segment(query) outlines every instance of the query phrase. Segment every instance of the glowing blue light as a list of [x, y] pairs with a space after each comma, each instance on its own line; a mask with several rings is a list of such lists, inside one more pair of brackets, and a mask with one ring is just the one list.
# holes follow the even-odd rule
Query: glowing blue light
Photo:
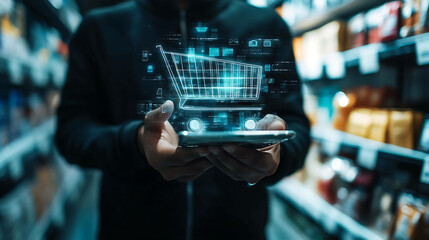
[[212, 57], [218, 57], [220, 55], [220, 51], [219, 48], [209, 48], [209, 56]]
[[248, 47], [258, 47], [258, 41], [256, 40], [253, 40], [249, 41], [248, 45], [250, 46]]
[[257, 124], [256, 125], [256, 121], [252, 119], [249, 119], [245, 121], [245, 125], [244, 125], [246, 130], [253, 130], [255, 129]]
[[233, 56], [234, 50], [233, 48], [223, 48], [222, 50], [222, 54], [224, 57], [227, 56]]
[[203, 33], [207, 32], [208, 28], [209, 27], [196, 27], [197, 32], [202, 33]]
[[201, 130], [202, 128], [202, 124], [201, 120], [197, 119], [191, 119], [188, 124], [188, 127], [190, 131], [196, 132]]
[[265, 71], [267, 72], [271, 71], [271, 65], [269, 64], [265, 64]]
[[148, 65], [147, 68], [147, 72], [149, 73], [153, 73], [154, 69], [153, 65]]

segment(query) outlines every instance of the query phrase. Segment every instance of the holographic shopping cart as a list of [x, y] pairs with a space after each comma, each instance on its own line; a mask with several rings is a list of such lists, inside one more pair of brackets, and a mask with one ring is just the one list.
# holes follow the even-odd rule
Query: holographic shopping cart
[[[261, 107], [255, 107], [254, 104], [248, 105], [240, 105], [237, 101], [254, 101], [258, 100], [260, 96], [262, 73], [262, 66], [208, 57], [164, 51], [161, 45], [157, 46], [166, 65], [166, 68], [180, 100], [179, 105], [181, 109], [193, 111], [234, 111], [261, 110]], [[226, 107], [222, 107], [218, 105], [211, 105], [207, 102], [218, 102], [221, 101], [232, 101], [235, 103]], [[197, 105], [186, 106], [186, 102], [192, 100], [196, 100]]]
[[[164, 51], [161, 45], [156, 46], [160, 51], [176, 91], [180, 99], [179, 107], [183, 109], [200, 111], [203, 110], [217, 110], [201, 106], [185, 106], [186, 100], [199, 100], [203, 106], [205, 101], [220, 101], [224, 100], [247, 101], [258, 100], [260, 95], [262, 72], [262, 66], [201, 56], [197, 56], [193, 54], [184, 54]], [[243, 108], [238, 105], [237, 108]]]

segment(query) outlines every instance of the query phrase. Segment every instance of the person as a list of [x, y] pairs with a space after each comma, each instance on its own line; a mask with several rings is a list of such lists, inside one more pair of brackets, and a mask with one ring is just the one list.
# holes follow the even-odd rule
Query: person
[[[286, 128], [286, 124], [297, 133], [296, 139], [259, 150], [233, 145], [192, 148], [178, 147], [177, 134], [168, 120], [175, 110], [173, 102], [167, 101], [160, 107], [146, 114], [143, 120], [136, 112], [136, 102], [156, 98], [157, 88], [166, 82], [150, 78], [155, 73], [147, 71], [147, 63], [141, 61], [140, 50], [154, 52], [157, 44], [173, 47], [167, 40], [181, 35], [180, 44], [191, 44], [193, 39], [189, 27], [192, 23], [203, 22], [223, 36], [245, 40], [258, 35], [262, 31], [266, 35], [278, 36], [279, 44], [272, 46], [274, 54], [266, 62], [283, 61], [294, 62], [290, 33], [285, 23], [273, 10], [256, 8], [240, 1], [220, 0], [136, 0], [97, 10], [87, 14], [70, 43], [69, 70], [58, 113], [58, 123], [56, 141], [60, 153], [70, 162], [85, 168], [100, 168], [103, 173], [101, 188], [99, 239], [265, 239], [265, 227], [267, 220], [267, 187], [290, 175], [302, 166], [309, 144], [309, 124], [303, 110], [303, 103], [299, 81], [295, 67], [282, 77], [291, 78], [291, 86], [285, 96], [277, 97], [273, 94], [266, 94], [264, 112], [265, 117], [257, 124], [263, 129], [278, 130]], [[161, 60], [154, 65], [155, 71], [161, 68]]]

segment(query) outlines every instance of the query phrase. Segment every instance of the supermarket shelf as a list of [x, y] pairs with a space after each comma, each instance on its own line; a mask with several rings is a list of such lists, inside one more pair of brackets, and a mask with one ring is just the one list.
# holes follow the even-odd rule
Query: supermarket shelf
[[422, 152], [389, 144], [384, 143], [353, 135], [337, 130], [327, 127], [316, 126], [312, 128], [311, 134], [313, 139], [320, 140], [326, 142], [330, 142], [337, 145], [343, 144], [360, 148], [367, 151], [370, 150], [381, 152], [383, 152], [401, 157], [414, 159], [423, 161], [428, 158], [429, 158], [429, 154]]
[[60, 17], [57, 9], [54, 8], [51, 3], [47, 0], [41, 0], [37, 1], [31, 0], [22, 0], [22, 2], [36, 14], [45, 21], [51, 26], [57, 29], [61, 34], [64, 40], [66, 41], [71, 38], [72, 32], [70, 28]]
[[291, 30], [294, 36], [299, 36], [308, 31], [318, 28], [331, 21], [351, 16], [360, 12], [364, 11], [382, 4], [389, 0], [352, 0], [339, 6], [321, 13], [316, 14], [292, 26]]
[[[322, 79], [324, 72], [322, 71], [323, 67], [327, 68], [328, 64], [339, 56], [343, 59], [344, 64], [346, 68], [354, 67], [358, 67], [361, 61], [362, 55], [367, 54], [375, 53], [377, 56], [377, 61], [384, 60], [392, 59], [396, 57], [400, 57], [415, 54], [416, 52], [416, 41], [419, 39], [429, 39], [429, 33], [426, 33], [414, 36], [400, 39], [390, 42], [369, 44], [364, 46], [358, 47], [343, 52], [333, 53], [337, 56], [334, 57], [330, 54], [323, 56], [319, 59], [319, 63], [312, 66], [318, 68], [319, 67], [320, 76], [316, 77], [307, 78], [304, 76], [302, 77], [306, 80]], [[306, 60], [304, 59], [297, 63], [300, 65], [300, 63], [305, 64]], [[395, 61], [395, 63], [404, 64], [404, 62], [399, 61]], [[406, 61], [410, 63], [413, 63], [413, 61]], [[314, 64], [314, 60], [310, 63]], [[338, 62], [334, 62], [336, 63], [331, 64], [338, 64]]]
[[429, 37], [429, 33], [425, 33], [419, 35], [405, 38], [386, 43], [382, 43], [370, 44], [365, 46], [359, 47], [346, 51], [342, 53], [344, 57], [347, 68], [348, 67], [359, 66], [360, 53], [364, 50], [368, 48], [374, 48], [378, 52], [379, 58], [384, 60], [395, 57], [402, 56], [415, 53], [416, 48], [415, 46], [417, 38], [422, 38]]
[[77, 168], [73, 167], [68, 167], [68, 168], [63, 175], [63, 178], [59, 187], [52, 201], [47, 209], [31, 231], [28, 240], [34, 240], [43, 239], [44, 234], [57, 214], [62, 212], [66, 203], [70, 196], [73, 192], [78, 186], [82, 178], [82, 173]]
[[[44, 87], [53, 83], [53, 87], [60, 88], [64, 84], [65, 74], [67, 67], [67, 61], [58, 59], [52, 60], [44, 64], [38, 61], [37, 57], [33, 56], [17, 56], [9, 52], [9, 53], [0, 49], [0, 73], [5, 73], [11, 76], [10, 83], [17, 85], [22, 85], [24, 77], [28, 74], [32, 80], [31, 86], [40, 87]], [[5, 83], [0, 80], [0, 85]]]
[[34, 129], [29, 133], [5, 146], [4, 148], [0, 149], [0, 169], [7, 165], [11, 161], [20, 157], [27, 153], [32, 151], [37, 148], [41, 144], [45, 144], [54, 133], [55, 129], [56, 119], [52, 118]]
[[362, 225], [333, 206], [328, 203], [315, 193], [298, 181], [294, 179], [288, 179], [282, 181], [270, 189], [272, 191], [287, 201], [318, 223], [329, 233], [333, 235], [337, 234], [338, 227], [345, 229], [354, 236], [360, 239], [382, 240], [387, 238]]

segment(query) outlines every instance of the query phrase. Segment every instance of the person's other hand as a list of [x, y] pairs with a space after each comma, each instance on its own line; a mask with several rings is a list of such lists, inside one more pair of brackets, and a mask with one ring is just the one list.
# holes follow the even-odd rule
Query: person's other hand
[[[207, 157], [213, 164], [225, 174], [238, 181], [245, 181], [249, 183], [254, 184], [258, 182], [265, 177], [273, 175], [276, 171], [280, 162], [280, 143], [261, 149], [255, 149], [234, 145], [225, 145], [222, 147], [209, 147], [210, 153]], [[258, 122], [258, 130], [286, 130], [287, 126], [285, 121], [279, 117], [271, 114], [266, 116]]]
[[205, 157], [208, 153], [208, 148], [184, 148], [178, 147], [178, 136], [171, 124], [167, 121], [174, 111], [174, 104], [170, 101], [166, 101], [162, 106], [146, 114], [144, 126], [140, 128], [138, 136], [139, 145], [141, 152], [145, 155], [150, 166], [157, 170], [165, 180], [169, 181], [174, 180], [185, 181], [192, 181], [200, 176], [206, 171], [212, 167], [212, 163]]

